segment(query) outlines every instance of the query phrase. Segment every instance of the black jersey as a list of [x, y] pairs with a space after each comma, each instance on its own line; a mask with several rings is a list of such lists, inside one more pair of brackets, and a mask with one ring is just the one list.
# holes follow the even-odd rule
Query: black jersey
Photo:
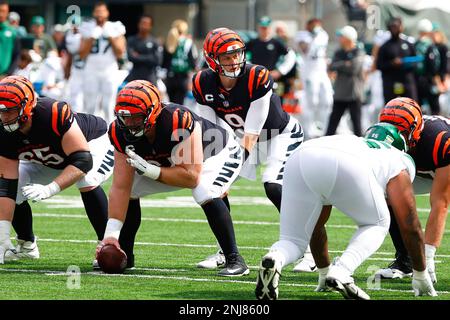
[[111, 123], [108, 131], [110, 139], [115, 148], [118, 152], [125, 153], [126, 146], [133, 146], [135, 152], [147, 161], [163, 167], [172, 167], [171, 157], [174, 146], [175, 147], [184, 140], [188, 138], [195, 128], [196, 123], [200, 123], [202, 131], [202, 143], [204, 155], [204, 160], [219, 153], [225, 146], [228, 140], [228, 134], [226, 130], [214, 124], [206, 119], [200, 117], [190, 111], [186, 107], [176, 104], [170, 103], [163, 106], [162, 110], [155, 123], [155, 139], [152, 143], [144, 136], [134, 141], [127, 140], [126, 133], [124, 129], [118, 126], [116, 121]]
[[[261, 98], [267, 94], [272, 88], [273, 84], [273, 80], [266, 68], [258, 65], [246, 64], [243, 75], [237, 79], [236, 85], [229, 91], [225, 90], [222, 86], [219, 78], [215, 72], [209, 69], [200, 71], [193, 76], [193, 93], [196, 100], [199, 104], [209, 106], [214, 110], [218, 117], [226, 121], [234, 130], [243, 129], [249, 108], [252, 102]], [[266, 131], [269, 139], [271, 133], [279, 132], [283, 131], [289, 121], [289, 115], [282, 109], [280, 99], [275, 93], [272, 93], [268, 115], [263, 127]]]
[[433, 178], [436, 169], [439, 168], [444, 167], [450, 164], [450, 119], [439, 116], [424, 116], [424, 128], [421, 134], [421, 136], [415, 148], [410, 153], [416, 164], [417, 170], [417, 175], [427, 178]]
[[261, 65], [265, 67], [270, 70], [276, 69], [276, 65], [280, 58], [288, 53], [287, 47], [279, 40], [275, 38], [272, 38], [267, 41], [264, 41], [258, 38], [249, 41], [246, 45], [246, 51], [252, 63], [255, 64]]
[[0, 156], [16, 160], [27, 160], [33, 162], [42, 164], [45, 166], [56, 169], [64, 169], [67, 165], [66, 160], [67, 156], [64, 152], [62, 146], [62, 139], [64, 135], [71, 127], [75, 118], [87, 141], [97, 138], [106, 133], [107, 129], [107, 123], [102, 119], [91, 115], [74, 113], [66, 103], [43, 97], [45, 98], [38, 98], [37, 103], [32, 112], [32, 125], [29, 133], [25, 135], [18, 130], [11, 133], [4, 130], [0, 130]]

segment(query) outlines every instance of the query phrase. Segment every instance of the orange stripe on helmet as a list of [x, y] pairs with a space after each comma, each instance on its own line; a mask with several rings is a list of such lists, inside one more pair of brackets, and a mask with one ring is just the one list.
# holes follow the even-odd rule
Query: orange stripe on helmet
[[255, 74], [256, 68], [258, 66], [253, 66], [250, 71], [249, 76], [249, 80], [248, 85], [249, 95], [251, 99], [253, 95], [253, 86], [255, 78]]
[[447, 131], [441, 131], [437, 136], [435, 140], [433, 151], [433, 161], [436, 166], [438, 165], [438, 152], [441, 141], [443, 136]]
[[59, 136], [60, 136], [60, 132], [59, 132], [57, 123], [58, 117], [58, 102], [54, 102], [52, 106], [52, 128], [55, 133]]
[[111, 136], [114, 143], [114, 144], [119, 151], [123, 153], [123, 151], [119, 143], [117, 138], [116, 125], [116, 121], [113, 121], [111, 129]]

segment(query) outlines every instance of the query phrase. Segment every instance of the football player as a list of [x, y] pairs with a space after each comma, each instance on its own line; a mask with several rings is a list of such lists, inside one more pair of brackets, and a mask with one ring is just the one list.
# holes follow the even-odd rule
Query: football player
[[[354, 136], [330, 136], [307, 141], [288, 159], [285, 170], [281, 210], [280, 233], [280, 240], [273, 244], [270, 250], [262, 259], [258, 275], [255, 293], [258, 299], [277, 299], [279, 278], [282, 268], [302, 255], [309, 243], [319, 270], [319, 281], [316, 291], [326, 291], [329, 287], [339, 292], [347, 299], [371, 299], [366, 293], [356, 285], [352, 276], [355, 270], [381, 246], [388, 232], [390, 220], [388, 202], [397, 219], [413, 264], [413, 279], [412, 284], [415, 294], [437, 296], [425, 263], [423, 236], [416, 209], [412, 184], [415, 174], [415, 163], [407, 153], [399, 151], [406, 148], [406, 142], [395, 126], [385, 123], [379, 123], [368, 129], [365, 139]], [[327, 236], [325, 226], [333, 205], [353, 220], [358, 227], [345, 251], [330, 264]]]
[[[284, 111], [281, 106], [280, 99], [274, 92], [272, 88], [274, 82], [269, 72], [265, 67], [246, 63], [245, 56], [245, 45], [237, 33], [227, 28], [218, 28], [209, 32], [204, 40], [203, 53], [209, 68], [193, 75], [193, 94], [198, 104], [197, 109], [200, 115], [217, 123], [232, 129], [240, 139], [240, 144], [244, 152], [245, 163], [239, 175], [254, 180], [256, 176], [256, 167], [262, 160], [267, 160], [267, 165], [262, 177], [266, 194], [279, 211], [281, 202], [281, 194], [284, 165], [288, 156], [303, 142], [303, 133], [301, 125]], [[200, 262], [197, 267], [210, 268], [216, 268], [224, 263], [223, 255], [220, 250], [217, 254], [211, 256]]]
[[[427, 260], [427, 266], [433, 282], [437, 282], [434, 259], [436, 250], [440, 245], [445, 231], [445, 225], [450, 197], [450, 119], [439, 116], [422, 116], [422, 111], [417, 102], [409, 98], [394, 98], [388, 102], [379, 115], [380, 121], [391, 123], [397, 127], [405, 138], [409, 148], [408, 152], [416, 162], [417, 176], [413, 184], [415, 194], [430, 194], [430, 202], [431, 208], [425, 230], [425, 252]], [[399, 232], [396, 219], [391, 219], [390, 234], [396, 249], [395, 260], [386, 268], [379, 271], [381, 278], [402, 278], [406, 276], [411, 276], [412, 271], [410, 260]]]
[[196, 202], [202, 207], [212, 231], [224, 252], [226, 261], [225, 268], [219, 272], [219, 276], [240, 276], [249, 274], [249, 270], [237, 247], [231, 215], [223, 198], [232, 183], [238, 176], [242, 163], [242, 151], [232, 135], [222, 128], [190, 112], [186, 107], [171, 103], [163, 104], [158, 89], [148, 81], [136, 80], [127, 84], [118, 94], [115, 109], [116, 119], [109, 127], [110, 139], [116, 149], [114, 155], [115, 159], [114, 176], [109, 196], [109, 218], [105, 233], [105, 238], [99, 249], [105, 244], [113, 244], [122, 249], [127, 254], [129, 267], [130, 261], [134, 263], [133, 249], [135, 236], [139, 227], [141, 215], [140, 198], [147, 195], [187, 188], [192, 189], [192, 194]]
[[[109, 142], [107, 134], [107, 125], [104, 120], [94, 116], [80, 113], [73, 113], [66, 103], [43, 97], [37, 97], [31, 82], [26, 78], [19, 76], [10, 76], [0, 81], [0, 262], [25, 258], [39, 258], [39, 253], [32, 227], [32, 213], [29, 201], [37, 202], [49, 198], [74, 184], [78, 187], [88, 216], [97, 234], [99, 240], [103, 239], [107, 218], [107, 198], [100, 184], [108, 179], [112, 172], [113, 160], [113, 147]], [[10, 240], [11, 223], [16, 231], [18, 246], [14, 248]]]
[[107, 5], [103, 2], [99, 2], [94, 5], [93, 16], [95, 20], [83, 22], [80, 26], [80, 31], [82, 38], [79, 53], [79, 59], [85, 60], [84, 71], [86, 75], [83, 82], [84, 107], [85, 113], [97, 114], [98, 101], [101, 97], [101, 108], [108, 123], [113, 120], [113, 114], [114, 102], [120, 81], [118, 60], [122, 59], [126, 51], [125, 26], [119, 21], [113, 22], [108, 20], [109, 16], [109, 11]]

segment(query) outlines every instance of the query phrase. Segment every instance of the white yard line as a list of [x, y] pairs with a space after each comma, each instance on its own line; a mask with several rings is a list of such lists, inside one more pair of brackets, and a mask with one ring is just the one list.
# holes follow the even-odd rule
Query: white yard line
[[[136, 245], [151, 246], [174, 247], [204, 248], [208, 248], [217, 249], [217, 245], [213, 244], [201, 244], [179, 243], [171, 243], [149, 242], [140, 242], [139, 241], [135, 242]], [[38, 242], [51, 242], [74, 243], [88, 243], [97, 244], [97, 240], [90, 240], [68, 239], [54, 239], [38, 238]], [[268, 250], [271, 248], [267, 247], [243, 246], [239, 246], [240, 249], [249, 250]], [[377, 252], [373, 255], [389, 255], [394, 256], [394, 252]], [[375, 260], [386, 261], [392, 261], [392, 259], [386, 258], [371, 258]], [[439, 254], [435, 257], [446, 258], [450, 258], [450, 255], [439, 255]], [[344, 251], [334, 250], [329, 250], [330, 253], [341, 253]], [[434, 262], [440, 263], [442, 261], [438, 260]]]
[[[222, 279], [198, 278], [174, 276], [154, 275], [119, 274], [121, 275], [106, 274], [98, 272], [83, 272], [79, 275], [86, 275], [104, 277], [138, 278], [151, 279], [171, 280], [180, 281], [198, 282], [221, 283], [236, 283], [243, 284], [256, 285], [255, 281], [236, 280]], [[0, 272], [9, 272], [32, 273], [39, 273], [44, 274], [47, 276], [73, 276], [73, 273], [68, 273], [60, 271], [48, 270], [38, 270], [16, 269], [4, 269], [0, 268]], [[290, 287], [305, 287], [314, 288], [317, 286], [312, 284], [290, 283], [280, 281], [281, 288], [282, 286]], [[389, 289], [381, 288], [376, 290], [367, 288], [367, 290], [374, 291], [383, 291], [405, 293], [413, 293], [413, 290]], [[449, 291], [438, 291], [438, 294], [449, 294]]]

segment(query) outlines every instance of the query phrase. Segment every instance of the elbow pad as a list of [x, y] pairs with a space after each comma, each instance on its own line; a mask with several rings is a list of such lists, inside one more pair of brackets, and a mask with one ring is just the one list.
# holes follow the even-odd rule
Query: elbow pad
[[76, 167], [86, 174], [87, 173], [92, 169], [93, 165], [93, 160], [90, 151], [78, 151], [71, 153], [67, 158], [67, 163]]
[[6, 197], [11, 199], [16, 202], [17, 191], [18, 185], [18, 179], [8, 179], [1, 177], [0, 178], [0, 197]]

